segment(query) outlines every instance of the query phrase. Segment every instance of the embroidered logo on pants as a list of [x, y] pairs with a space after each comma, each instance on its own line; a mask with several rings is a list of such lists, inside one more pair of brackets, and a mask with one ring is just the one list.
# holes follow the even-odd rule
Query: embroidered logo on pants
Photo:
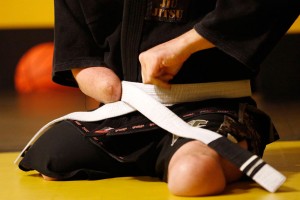
[[[199, 128], [204, 127], [206, 126], [208, 122], [207, 120], [197, 119], [196, 120], [192, 120], [187, 122], [188, 124], [194, 127], [198, 127]], [[173, 146], [179, 138], [179, 136], [173, 134], [173, 135], [171, 146]]]

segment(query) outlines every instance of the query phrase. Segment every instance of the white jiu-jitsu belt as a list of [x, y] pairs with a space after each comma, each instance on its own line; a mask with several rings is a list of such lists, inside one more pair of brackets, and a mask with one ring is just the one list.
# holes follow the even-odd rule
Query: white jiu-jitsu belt
[[105, 119], [123, 115], [133, 112], [137, 110], [160, 127], [177, 136], [199, 140], [206, 144], [217, 152], [226, 159], [238, 166], [240, 170], [250, 177], [268, 191], [274, 192], [283, 184], [286, 179], [283, 175], [276, 170], [257, 156], [233, 143], [221, 135], [206, 129], [191, 126], [180, 118], [165, 106], [178, 103], [199, 101], [204, 100], [218, 98], [235, 98], [249, 96], [251, 95], [250, 80], [242, 80], [238, 81], [233, 81], [193, 84], [173, 84], [170, 90], [162, 89], [152, 85], [123, 81], [122, 84], [122, 94], [121, 101], [106, 104], [93, 111], [87, 112], [76, 112], [68, 114], [52, 121], [41, 128], [28, 143], [15, 161], [16, 165], [21, 161], [25, 154], [34, 142], [48, 129], [58, 122], [68, 119], [88, 122], [89, 121], [99, 121]]

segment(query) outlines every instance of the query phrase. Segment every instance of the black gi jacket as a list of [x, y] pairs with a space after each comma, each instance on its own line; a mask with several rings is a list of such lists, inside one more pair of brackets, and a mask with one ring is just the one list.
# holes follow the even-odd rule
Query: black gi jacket
[[[295, 0], [172, 0], [68, 0], [55, 0], [55, 47], [53, 80], [58, 83], [76, 87], [76, 83], [70, 72], [72, 68], [95, 66], [105, 66], [113, 70], [123, 80], [141, 82], [140, 69], [138, 57], [126, 54], [132, 43], [137, 43], [136, 55], [156, 45], [176, 37], [193, 28], [200, 34], [214, 44], [216, 48], [198, 52], [192, 55], [184, 64], [182, 68], [172, 82], [177, 83], [207, 82], [228, 80], [251, 79], [257, 74], [260, 64], [292, 24], [299, 14], [300, 8], [300, 1]], [[123, 12], [129, 12], [133, 17], [142, 19], [143, 23], [139, 28], [142, 34], [138, 36], [138, 31], [129, 27]], [[135, 64], [128, 66], [124, 66], [124, 56]], [[121, 38], [125, 28], [131, 35], [131, 42], [129, 37]], [[129, 75], [125, 69], [136, 67]], [[136, 4], [143, 5], [136, 9]], [[124, 40], [126, 45], [121, 46]]]

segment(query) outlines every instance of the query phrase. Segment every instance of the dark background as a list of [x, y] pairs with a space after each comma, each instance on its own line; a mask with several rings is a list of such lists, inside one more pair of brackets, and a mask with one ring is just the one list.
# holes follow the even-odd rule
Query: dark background
[[18, 30], [15, 29], [11, 30], [0, 30], [0, 91], [10, 91], [14, 89], [14, 74], [16, 66], [18, 62], [21, 57], [27, 50], [36, 45], [45, 42], [49, 42], [53, 41], [54, 34], [52, 29], [22, 29]]

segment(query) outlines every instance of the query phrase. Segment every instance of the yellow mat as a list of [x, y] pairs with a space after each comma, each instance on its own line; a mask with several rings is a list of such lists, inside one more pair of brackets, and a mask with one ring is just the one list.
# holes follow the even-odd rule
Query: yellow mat
[[173, 196], [168, 191], [166, 184], [147, 177], [135, 178], [130, 177], [93, 181], [73, 181], [51, 182], [45, 181], [35, 172], [26, 173], [19, 170], [13, 163], [18, 153], [0, 153], [0, 199], [7, 200], [46, 200], [50, 199], [54, 200], [61, 199], [81, 199], [90, 200], [94, 199], [101, 200], [142, 200], [146, 199], [157, 200], [191, 200], [195, 199], [224, 200], [244, 200], [248, 199], [255, 200], [300, 200], [300, 141], [290, 141], [288, 142], [277, 142], [272, 144], [267, 147], [264, 159], [273, 166], [287, 176], [287, 180], [281, 188], [275, 193], [269, 193], [253, 182], [241, 182], [233, 184], [227, 187], [226, 191], [222, 195], [211, 197], [187, 198]]

